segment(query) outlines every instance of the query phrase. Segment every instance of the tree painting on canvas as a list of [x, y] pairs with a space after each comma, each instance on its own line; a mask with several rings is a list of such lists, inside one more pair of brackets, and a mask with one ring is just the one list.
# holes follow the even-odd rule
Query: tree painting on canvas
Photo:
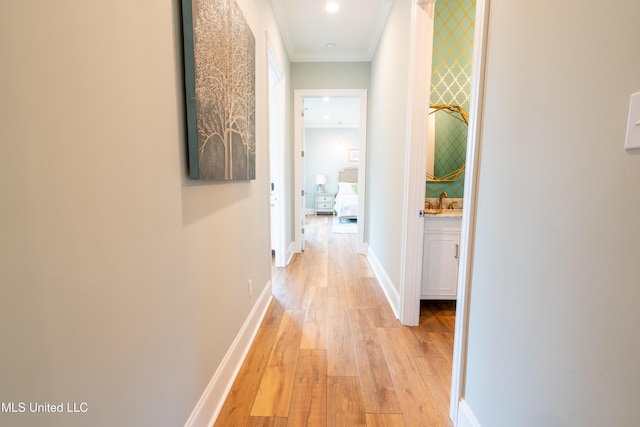
[[238, 5], [235, 0], [182, 0], [185, 55], [185, 73], [190, 178], [210, 180], [246, 180], [255, 179], [255, 39]]

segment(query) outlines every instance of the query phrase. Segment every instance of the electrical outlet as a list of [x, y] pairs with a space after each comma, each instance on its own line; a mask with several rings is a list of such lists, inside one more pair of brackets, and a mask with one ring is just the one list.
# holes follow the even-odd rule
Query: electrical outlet
[[253, 288], [252, 279], [249, 279], [248, 284], [248, 291], [249, 297], [252, 297], [253, 293]]

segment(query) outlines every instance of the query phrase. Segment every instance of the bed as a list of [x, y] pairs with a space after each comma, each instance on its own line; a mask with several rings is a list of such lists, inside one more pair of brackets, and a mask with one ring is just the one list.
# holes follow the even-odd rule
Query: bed
[[338, 173], [338, 192], [336, 195], [334, 208], [340, 221], [346, 221], [352, 219], [357, 219], [358, 213], [358, 167], [349, 167], [340, 170]]

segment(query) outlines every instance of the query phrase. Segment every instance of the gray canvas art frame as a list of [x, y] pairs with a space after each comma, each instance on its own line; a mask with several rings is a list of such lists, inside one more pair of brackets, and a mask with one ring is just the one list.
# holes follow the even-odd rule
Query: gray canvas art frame
[[247, 22], [235, 0], [182, 0], [188, 142], [189, 174], [192, 179], [215, 180], [250, 180], [255, 178], [255, 39]]

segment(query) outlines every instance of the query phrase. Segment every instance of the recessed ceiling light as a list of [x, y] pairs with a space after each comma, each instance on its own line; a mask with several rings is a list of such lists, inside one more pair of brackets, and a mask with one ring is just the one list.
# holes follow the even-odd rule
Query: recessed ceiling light
[[330, 102], [330, 98], [327, 96], [325, 96], [322, 98], [324, 102]]
[[333, 48], [337, 45], [335, 43], [329, 42], [328, 44], [327, 42], [325, 46], [328, 48]]
[[339, 5], [338, 3], [334, 1], [331, 1], [327, 3], [325, 8], [327, 12], [332, 13], [336, 13], [339, 9]]

